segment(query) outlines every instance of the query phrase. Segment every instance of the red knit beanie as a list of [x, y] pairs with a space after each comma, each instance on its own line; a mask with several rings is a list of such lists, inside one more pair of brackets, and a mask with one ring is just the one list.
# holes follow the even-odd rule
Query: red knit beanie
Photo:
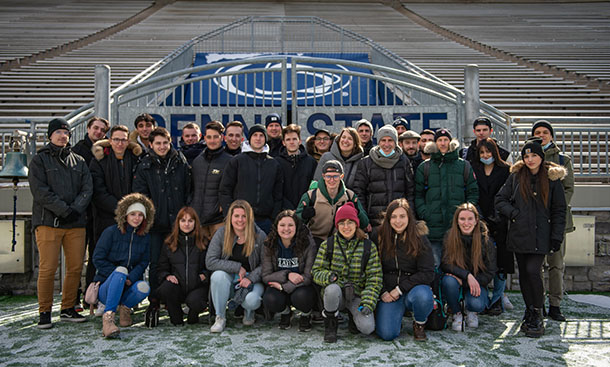
[[358, 227], [360, 225], [358, 217], [358, 213], [353, 203], [349, 201], [346, 203], [337, 210], [335, 217], [335, 227], [339, 228], [338, 227], [338, 223], [343, 220], [349, 219], [355, 222]]

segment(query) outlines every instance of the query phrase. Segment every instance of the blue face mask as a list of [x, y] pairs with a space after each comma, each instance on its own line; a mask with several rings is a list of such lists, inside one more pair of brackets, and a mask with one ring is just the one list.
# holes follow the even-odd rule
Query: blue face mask
[[484, 165], [489, 165], [493, 163], [494, 162], [494, 158], [493, 157], [487, 158], [489, 159], [485, 159], [481, 157], [480, 158], [481, 163], [486, 164]]
[[385, 157], [389, 157], [393, 155], [395, 151], [395, 149], [393, 149], [390, 153], [386, 155], [382, 149], [379, 149], [379, 153], [383, 156]]
[[545, 150], [549, 148], [551, 146], [552, 142], [549, 142], [549, 143], [543, 146], [543, 150]]

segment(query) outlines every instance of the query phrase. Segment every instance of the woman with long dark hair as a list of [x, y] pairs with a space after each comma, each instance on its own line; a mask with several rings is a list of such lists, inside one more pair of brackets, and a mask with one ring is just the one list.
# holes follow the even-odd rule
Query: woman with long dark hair
[[279, 329], [290, 329], [292, 312], [291, 305], [301, 312], [299, 320], [299, 331], [305, 332], [311, 330], [311, 312], [317, 300], [316, 292], [312, 283], [311, 270], [318, 250], [308, 229], [296, 215], [293, 210], [286, 210], [279, 213], [265, 242], [263, 253], [262, 275], [263, 283], [268, 286], [263, 296], [263, 302], [266, 310], [271, 313], [280, 313]]
[[196, 324], [199, 320], [199, 315], [205, 308], [207, 303], [209, 286], [209, 273], [205, 267], [206, 248], [200, 222], [195, 210], [191, 207], [183, 207], [178, 213], [172, 232], [165, 240], [165, 246], [161, 252], [158, 269], [159, 285], [157, 291], [162, 303], [166, 304], [171, 323], [175, 325], [183, 325], [183, 312], [180, 304], [185, 303], [189, 309], [187, 319], [187, 324]]
[[496, 197], [496, 207], [500, 213], [509, 219], [507, 249], [515, 253], [519, 270], [519, 282], [526, 309], [521, 329], [529, 337], [541, 337], [544, 333], [542, 310], [544, 303], [544, 288], [541, 276], [541, 270], [545, 255], [560, 250], [565, 228], [567, 207], [561, 179], [567, 174], [565, 168], [554, 163], [544, 161], [545, 157], [540, 138], [532, 138], [527, 141], [521, 152], [522, 159], [511, 168], [511, 175]]
[[504, 305], [513, 307], [504, 292], [507, 275], [514, 273], [514, 256], [512, 252], [506, 250], [507, 221], [495, 211], [494, 198], [506, 181], [510, 173], [510, 165], [501, 158], [497, 144], [493, 139], [487, 138], [478, 143], [475, 153], [475, 159], [472, 164], [479, 189], [479, 205], [481, 218], [486, 222], [490, 235], [495, 240], [497, 255], [497, 266], [498, 270], [494, 278], [494, 286], [489, 308], [485, 311], [490, 315], [497, 316], [503, 312]]
[[404, 312], [408, 310], [413, 312], [413, 331], [415, 340], [427, 340], [424, 328], [428, 315], [432, 312], [434, 305], [433, 293], [430, 284], [434, 278], [434, 257], [428, 240], [426, 236], [428, 230], [424, 222], [416, 222], [415, 216], [406, 199], [400, 198], [392, 201], [387, 207], [384, 218], [379, 231], [379, 249], [383, 275], [383, 286], [380, 299], [377, 306], [376, 325], [376, 332], [383, 340], [393, 340], [400, 334]]
[[452, 329], [456, 331], [462, 331], [463, 317], [459, 301], [461, 295], [463, 295], [466, 315], [466, 326], [473, 328], [478, 327], [478, 313], [484, 311], [489, 301], [488, 297], [487, 286], [493, 278], [496, 272], [496, 251], [493, 242], [490, 238], [485, 223], [481, 221], [478, 211], [472, 203], [465, 203], [458, 206], [454, 214], [452, 225], [445, 236], [443, 256], [441, 264], [441, 269], [445, 274], [441, 282], [441, 290], [453, 315]]

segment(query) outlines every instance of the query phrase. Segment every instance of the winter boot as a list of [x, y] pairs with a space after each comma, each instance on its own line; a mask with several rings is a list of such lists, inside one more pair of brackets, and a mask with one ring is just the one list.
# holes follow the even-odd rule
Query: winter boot
[[522, 319], [522, 322], [520, 327], [520, 331], [525, 333], [526, 331], [527, 333], [529, 323], [531, 318], [531, 311], [529, 307], [525, 309], [524, 315]]
[[324, 341], [328, 343], [335, 343], [337, 340], [337, 336], [338, 322], [337, 317], [338, 311], [332, 312], [328, 312], [325, 310], [321, 313], [324, 317], [325, 332], [324, 335]]
[[355, 324], [353, 315], [349, 312], [348, 313], [348, 331], [353, 334], [359, 334], [360, 332]]
[[417, 341], [423, 341], [427, 340], [427, 337], [425, 331], [425, 323], [419, 323], [415, 321], [413, 321], [413, 332], [414, 340]]
[[527, 330], [525, 331], [526, 337], [537, 338], [541, 337], [544, 333], [545, 328], [544, 327], [544, 319], [542, 313], [542, 308], [535, 308], [532, 306], [530, 306], [531, 310], [530, 311], [531, 316], [530, 317], [530, 321], [527, 326]]
[[153, 304], [151, 303], [148, 307], [145, 313], [145, 326], [150, 328], [158, 326], [159, 318], [159, 305], [157, 304]]
[[119, 305], [119, 325], [122, 327], [127, 327], [132, 325], [131, 309], [126, 306], [122, 305]]
[[116, 326], [115, 321], [115, 312], [110, 311], [103, 313], [103, 327], [102, 332], [104, 337], [109, 338], [118, 336], [120, 332], [120, 329]]
[[549, 307], [548, 316], [553, 320], [562, 322], [566, 321], [566, 319], [564, 315], [563, 315], [559, 306], [554, 306], [550, 305]]

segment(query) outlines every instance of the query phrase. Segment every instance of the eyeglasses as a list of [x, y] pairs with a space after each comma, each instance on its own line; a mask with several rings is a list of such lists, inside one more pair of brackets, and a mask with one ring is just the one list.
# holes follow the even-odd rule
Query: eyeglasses
[[112, 138], [111, 141], [116, 144], [124, 144], [128, 142], [128, 139], [122, 139], [116, 138]]
[[322, 141], [326, 142], [331, 140], [330, 137], [320, 137], [316, 138], [313, 140], [318, 141]]
[[335, 181], [341, 179], [341, 175], [324, 175], [323, 178], [331, 181]]

